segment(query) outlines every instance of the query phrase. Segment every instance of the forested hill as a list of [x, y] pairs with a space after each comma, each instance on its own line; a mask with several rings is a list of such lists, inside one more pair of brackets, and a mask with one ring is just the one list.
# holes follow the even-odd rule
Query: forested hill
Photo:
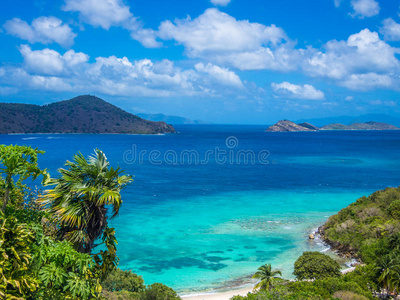
[[146, 120], [125, 111], [97, 97], [89, 95], [85, 95], [76, 97], [72, 99], [58, 102], [43, 106], [27, 104], [5, 103], [0, 103], [0, 133], [4, 134], [11, 133], [130, 133], [145, 134], [168, 133], [175, 132], [174, 128], [164, 122], [155, 122]]

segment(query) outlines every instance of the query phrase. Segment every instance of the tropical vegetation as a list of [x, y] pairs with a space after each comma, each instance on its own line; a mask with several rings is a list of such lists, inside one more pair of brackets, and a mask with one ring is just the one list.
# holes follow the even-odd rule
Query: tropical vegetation
[[[124, 175], [121, 169], [112, 167], [103, 152], [98, 150], [86, 159], [80, 152], [74, 156], [72, 161], [67, 161], [64, 168], [59, 169], [59, 177], [50, 179], [47, 171], [39, 168], [37, 155], [45, 152], [25, 146], [0, 146], [0, 195], [2, 199], [0, 214], [0, 299], [151, 299], [174, 300], [179, 299], [175, 291], [165, 285], [159, 284], [145, 286], [142, 278], [131, 272], [118, 269], [117, 242], [114, 228], [109, 227], [108, 220], [116, 216], [122, 204], [121, 190], [132, 181], [132, 176]], [[41, 175], [43, 187], [48, 189], [42, 193], [29, 187], [25, 180], [36, 180]]]
[[254, 289], [267, 290], [273, 287], [274, 280], [278, 278], [277, 275], [283, 276], [280, 270], [272, 270], [271, 264], [266, 264], [258, 268], [258, 271], [251, 277], [254, 278], [259, 279], [259, 282], [255, 285]]
[[384, 190], [378, 191], [367, 197], [363, 197], [329, 218], [325, 225], [320, 228], [320, 232], [323, 239], [342, 255], [359, 260], [359, 264], [354, 271], [343, 275], [337, 262], [325, 254], [316, 252], [304, 252], [297, 260], [294, 265], [294, 274], [297, 280], [293, 281], [281, 280], [276, 282], [272, 288], [260, 290], [256, 293], [249, 293], [246, 297], [236, 296], [233, 300], [302, 299], [371, 299], [376, 296], [382, 299], [393, 298], [400, 293], [400, 188], [388, 188]]
[[303, 253], [296, 261], [294, 265], [294, 274], [299, 280], [310, 279], [321, 279], [329, 277], [337, 277], [341, 275], [340, 266], [337, 261], [334, 260], [330, 257], [322, 253], [318, 252], [312, 252], [308, 251]]

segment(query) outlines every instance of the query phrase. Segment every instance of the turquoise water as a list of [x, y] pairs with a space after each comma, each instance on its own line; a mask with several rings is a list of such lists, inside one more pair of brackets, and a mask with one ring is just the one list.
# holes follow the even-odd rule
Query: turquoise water
[[[308, 234], [323, 223], [328, 217], [358, 198], [385, 187], [399, 185], [400, 149], [400, 131], [377, 132], [373, 131], [290, 133], [266, 133], [264, 126], [187, 125], [177, 126], [178, 134], [152, 136], [132, 135], [0, 135], [0, 142], [8, 144], [27, 144], [47, 151], [40, 159], [40, 166], [49, 168], [54, 177], [58, 168], [78, 150], [87, 156], [97, 147], [103, 150], [113, 164], [118, 164], [130, 174], [135, 175], [135, 182], [123, 192], [124, 204], [119, 216], [112, 223], [116, 228], [121, 269], [130, 269], [144, 277], [146, 283], [162, 282], [184, 293], [202, 291], [246, 283], [259, 266], [268, 262], [280, 269], [286, 278], [291, 278], [295, 259], [305, 250], [324, 251], [327, 247], [317, 241], [308, 241]], [[217, 151], [227, 151], [218, 157]], [[192, 156], [185, 155], [191, 150]]]

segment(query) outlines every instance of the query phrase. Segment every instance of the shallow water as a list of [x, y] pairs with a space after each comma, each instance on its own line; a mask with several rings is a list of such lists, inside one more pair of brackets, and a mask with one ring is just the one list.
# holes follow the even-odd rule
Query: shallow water
[[40, 166], [49, 168], [52, 174], [78, 150], [88, 156], [96, 147], [103, 150], [113, 164], [118, 164], [130, 174], [135, 175], [135, 182], [123, 191], [124, 204], [119, 216], [112, 223], [116, 228], [121, 269], [131, 269], [144, 277], [146, 283], [163, 282], [183, 293], [208, 290], [226, 285], [235, 285], [247, 282], [250, 275], [261, 265], [268, 262], [282, 270], [283, 276], [290, 279], [295, 259], [305, 250], [323, 251], [327, 247], [317, 242], [308, 240], [308, 233], [323, 223], [327, 218], [359, 197], [388, 186], [399, 185], [400, 149], [400, 131], [307, 132], [301, 133], [265, 133], [265, 126], [177, 125], [178, 135], [0, 135], [0, 142], [8, 144], [27, 144], [45, 150], [46, 154], [40, 157]]

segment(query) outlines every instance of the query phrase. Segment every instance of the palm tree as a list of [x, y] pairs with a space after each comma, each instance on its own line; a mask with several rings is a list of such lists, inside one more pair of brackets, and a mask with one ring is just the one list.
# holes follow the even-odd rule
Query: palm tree
[[266, 264], [264, 265], [257, 269], [259, 270], [251, 277], [253, 278], [260, 279], [260, 281], [254, 288], [254, 290], [259, 289], [261, 290], [266, 289], [270, 289], [274, 280], [274, 279], [278, 278], [277, 275], [282, 275], [281, 271], [277, 270], [272, 270], [271, 264]]
[[47, 185], [55, 185], [55, 187], [46, 191], [40, 202], [54, 217], [58, 226], [57, 233], [58, 239], [65, 239], [71, 241], [78, 252], [90, 253], [95, 246], [95, 241], [102, 236], [103, 241], [111, 252], [115, 252], [116, 249], [113, 229], [108, 227], [108, 210], [112, 206], [112, 213], [110, 218], [114, 218], [118, 213], [122, 203], [120, 190], [133, 180], [131, 176], [120, 175], [123, 171], [118, 168], [112, 168], [104, 153], [96, 148], [94, 156], [89, 156], [88, 160], [80, 153], [74, 155], [73, 160], [65, 163], [66, 168], [61, 168], [57, 171], [61, 174], [59, 178], [49, 180]]
[[380, 275], [378, 281], [383, 284], [383, 287], [389, 291], [398, 293], [400, 286], [400, 256], [399, 252], [393, 252], [377, 260], [376, 264], [376, 269]]

